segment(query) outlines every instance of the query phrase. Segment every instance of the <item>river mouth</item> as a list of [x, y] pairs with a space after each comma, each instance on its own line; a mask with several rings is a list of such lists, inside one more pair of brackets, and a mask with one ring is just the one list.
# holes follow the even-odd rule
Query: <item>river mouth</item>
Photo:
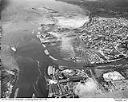
[[[3, 30], [2, 45], [2, 50], [3, 48], [2, 55], [2, 59], [4, 68], [8, 70], [17, 70], [20, 72], [19, 77], [17, 81], [16, 87], [20, 87], [22, 91], [18, 97], [28, 97], [33, 91], [32, 87], [31, 86], [35, 81], [37, 78], [39, 74], [39, 70], [36, 68], [40, 67], [37, 65], [37, 61], [39, 61], [41, 66], [41, 72], [44, 73], [44, 69], [50, 64], [52, 64], [52, 62], [50, 58], [44, 54], [44, 49], [36, 35], [38, 31], [37, 29], [42, 23], [47, 24], [52, 23], [51, 19], [49, 17], [50, 15], [46, 13], [49, 12], [47, 9], [41, 10], [40, 9], [36, 11], [31, 8], [38, 8], [36, 9], [43, 7], [51, 8], [61, 13], [56, 15], [64, 15], [64, 13], [69, 13], [71, 12], [76, 14], [79, 13], [84, 15], [85, 14], [82, 9], [77, 6], [68, 4], [69, 3], [58, 2], [54, 0], [25, 0], [21, 1], [13, 0], [7, 0], [8, 5], [3, 8], [2, 11], [2, 26]], [[56, 56], [60, 57], [59, 53], [57, 51]], [[27, 89], [23, 86], [27, 85], [28, 89]], [[16, 51], [11, 50], [11, 48], [15, 49]]]
[[[87, 48], [90, 47], [92, 42], [89, 43], [90, 45], [85, 46], [89, 40], [94, 38], [97, 40], [93, 35], [91, 39], [90, 33], [83, 30], [84, 26], [86, 29], [86, 23], [90, 22], [89, 14], [85, 7], [84, 11], [81, 7], [71, 4], [53, 0], [25, 0], [21, 1], [13, 0], [9, 0], [9, 4], [2, 12], [3, 28], [3, 32], [4, 36], [2, 38], [3, 49], [4, 49], [2, 53], [4, 57], [2, 57], [3, 64], [6, 69], [11, 70], [17, 69], [20, 73], [19, 78], [16, 85], [21, 91], [18, 97], [31, 97], [31, 94], [33, 94], [33, 84], [37, 80], [40, 73], [44, 76], [47, 72], [47, 68], [52, 65], [57, 64], [64, 67], [68, 67], [72, 69], [75, 68], [83, 69], [90, 68], [98, 70], [104, 70], [109, 69], [109, 71], [113, 70], [117, 70], [122, 73], [124, 73], [127, 66], [127, 58], [123, 58], [116, 61], [108, 61], [109, 56], [113, 58], [112, 54], [106, 57], [98, 52], [92, 50], [93, 46], [90, 50], [83, 49], [83, 47]], [[46, 26], [47, 30], [45, 33], [49, 33], [56, 38], [52, 39], [53, 43], [48, 43], [44, 46], [38, 37], [36, 36], [42, 34], [39, 28], [41, 24]], [[80, 34], [89, 35], [83, 39], [87, 42], [83, 43], [80, 39], [78, 40]], [[48, 31], [50, 27], [46, 25], [53, 26], [56, 22], [57, 30], [52, 28]], [[98, 56], [104, 57], [106, 60], [105, 64]], [[115, 48], [114, 50], [116, 55], [120, 54]], [[107, 55], [110, 50], [104, 47], [108, 52], [104, 53]], [[90, 30], [89, 28], [94, 28], [90, 24], [88, 30]], [[97, 47], [99, 42], [102, 47], [102, 42], [99, 41], [97, 44]], [[59, 39], [57, 43], [56, 43], [55, 39]], [[83, 57], [86, 58], [88, 57], [90, 59], [83, 59]], [[123, 19], [125, 23], [128, 20]], [[59, 34], [58, 31], [59, 26], [60, 30]], [[93, 62], [92, 64], [88, 63], [91, 61]], [[46, 87], [43, 89], [47, 89], [47, 86], [43, 85]], [[81, 43], [82, 47], [78, 45]], [[125, 48], [122, 49], [126, 52]], [[94, 23], [96, 20], [94, 17]], [[77, 33], [75, 35], [71, 33]], [[126, 37], [124, 33], [123, 37]], [[95, 57], [95, 54], [99, 55]], [[43, 78], [43, 83], [45, 80]], [[94, 24], [94, 26], [96, 25], [98, 24]], [[127, 30], [124, 26], [125, 30]], [[64, 28], [64, 30], [62, 29], [60, 28]], [[73, 57], [78, 56], [75, 58]], [[91, 29], [94, 30], [96, 29]]]
[[[2, 44], [9, 46], [14, 47], [19, 51], [18, 49], [22, 48], [27, 45], [27, 44], [36, 40], [38, 41], [36, 37], [37, 29], [41, 23], [47, 24], [52, 22], [52, 21], [49, 17], [50, 15], [46, 13], [49, 12], [47, 9], [40, 9], [36, 11], [31, 8], [36, 8], [36, 9], [44, 7], [50, 8], [54, 10], [59, 12], [59, 15], [63, 15], [67, 13], [80, 14], [84, 15], [85, 14], [82, 9], [77, 6], [68, 4], [69, 3], [65, 3], [53, 0], [44, 1], [40, 0], [34, 1], [36, 0], [25, 0], [21, 1], [13, 0], [7, 0], [7, 4], [8, 4], [2, 11], [2, 24], [4, 36], [2, 38]], [[32, 33], [34, 29], [34, 31], [36, 32]], [[23, 53], [25, 53], [24, 51]]]

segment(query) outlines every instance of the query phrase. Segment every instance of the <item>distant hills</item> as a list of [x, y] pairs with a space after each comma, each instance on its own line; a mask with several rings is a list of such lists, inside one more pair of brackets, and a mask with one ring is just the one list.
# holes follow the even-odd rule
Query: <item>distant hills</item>
[[93, 16], [97, 16], [110, 17], [123, 17], [128, 19], [128, 0], [56, 0], [59, 1], [66, 2], [72, 4], [77, 5], [86, 10], [89, 10], [91, 15]]

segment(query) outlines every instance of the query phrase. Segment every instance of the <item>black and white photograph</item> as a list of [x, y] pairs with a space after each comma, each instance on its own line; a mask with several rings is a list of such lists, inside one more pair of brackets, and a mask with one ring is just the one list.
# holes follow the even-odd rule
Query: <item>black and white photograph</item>
[[16, 99], [20, 98], [41, 99], [45, 98], [49, 99], [68, 98], [82, 99], [93, 98], [94, 100], [97, 98], [128, 99], [128, 0], [0, 0], [0, 62], [0, 84], [0, 91], [1, 99]]

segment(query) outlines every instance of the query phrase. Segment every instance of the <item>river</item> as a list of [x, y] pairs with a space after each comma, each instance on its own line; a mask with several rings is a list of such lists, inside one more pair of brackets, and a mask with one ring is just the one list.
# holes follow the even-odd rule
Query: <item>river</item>
[[[53, 0], [24, 0], [20, 1], [14, 0], [7, 0], [7, 6], [3, 9], [2, 13], [3, 29], [4, 36], [2, 38], [2, 44], [5, 46], [9, 46], [14, 47], [16, 48], [16, 52], [10, 52], [14, 54], [6, 55], [4, 51], [3, 54], [3, 60], [5, 65], [7, 69], [13, 69], [13, 63], [9, 62], [10, 60], [8, 59], [12, 59], [16, 61], [19, 72], [18, 78], [16, 84], [13, 89], [13, 91], [11, 95], [11, 97], [32, 97], [33, 93], [34, 93], [34, 89], [33, 85], [37, 82], [37, 80], [40, 76], [41, 72], [43, 76], [45, 72], [46, 74], [46, 68], [54, 63], [44, 52], [44, 49], [40, 42], [36, 37], [37, 32], [37, 28], [38, 28], [40, 23], [49, 23], [50, 21], [45, 15], [45, 14], [47, 15], [48, 14], [44, 11], [39, 11], [39, 13], [36, 12], [31, 9], [34, 8], [40, 8], [44, 6], [45, 7], [51, 8], [57, 11], [62, 15], [66, 13], [85, 14], [87, 14], [78, 6], [77, 6], [62, 2]], [[40, 91], [43, 87], [43, 96], [38, 90], [38, 97], [46, 97], [47, 95], [47, 87], [45, 83], [40, 84], [45, 86], [38, 86], [40, 89]], [[36, 32], [32, 33], [33, 29]], [[7, 63], [11, 63], [12, 65], [7, 64]], [[42, 82], [45, 82], [44, 78]], [[38, 64], [37, 62], [39, 62], [39, 66]], [[70, 63], [67, 64], [70, 65]]]

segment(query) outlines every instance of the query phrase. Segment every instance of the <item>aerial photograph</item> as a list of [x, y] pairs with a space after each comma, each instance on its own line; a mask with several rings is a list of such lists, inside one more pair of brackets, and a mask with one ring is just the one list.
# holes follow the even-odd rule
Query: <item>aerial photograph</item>
[[0, 68], [0, 94], [2, 99], [13, 98], [113, 98], [128, 99], [128, 0], [0, 0], [0, 57], [1, 61]]

